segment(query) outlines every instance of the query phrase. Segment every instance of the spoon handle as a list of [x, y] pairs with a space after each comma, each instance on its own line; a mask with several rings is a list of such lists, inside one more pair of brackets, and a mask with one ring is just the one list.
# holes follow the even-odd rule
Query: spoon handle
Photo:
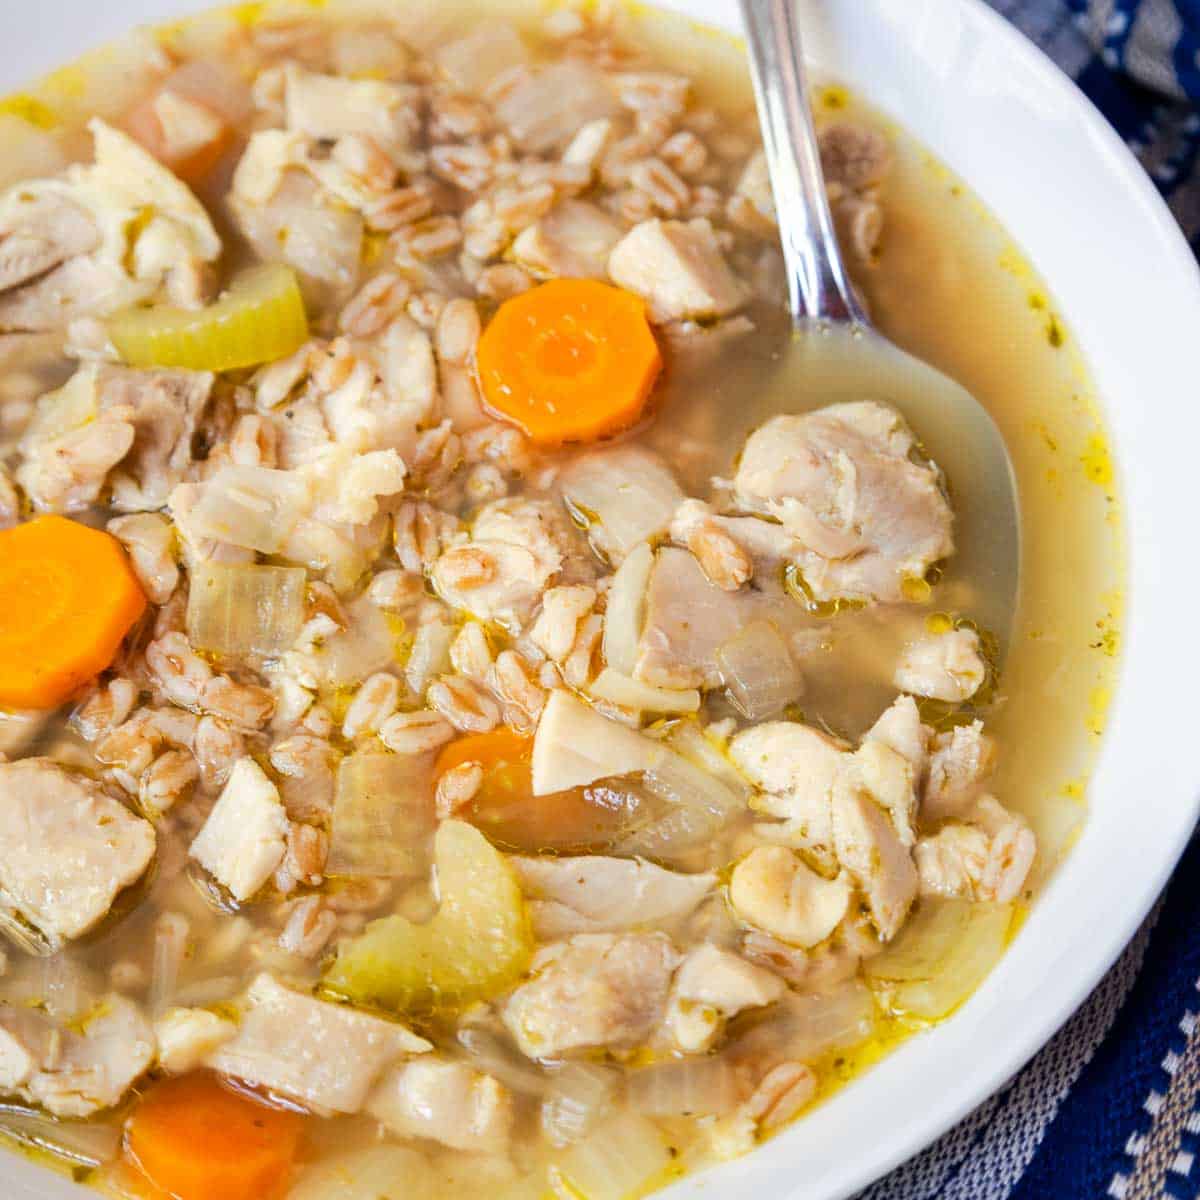
[[867, 324], [867, 318], [853, 292], [841, 255], [826, 194], [816, 134], [812, 120], [794, 0], [741, 0], [752, 75], [788, 280], [790, 310], [794, 326], [811, 319]]

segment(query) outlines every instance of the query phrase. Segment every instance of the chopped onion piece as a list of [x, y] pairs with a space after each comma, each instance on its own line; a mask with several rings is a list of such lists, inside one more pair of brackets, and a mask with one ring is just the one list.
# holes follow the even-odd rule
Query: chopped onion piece
[[807, 1061], [834, 1050], [849, 1048], [862, 1042], [871, 1035], [877, 1016], [875, 1004], [870, 990], [857, 981], [851, 981], [829, 992], [792, 994], [785, 999], [780, 1022], [759, 1027], [775, 1046], [786, 1049], [787, 1057], [801, 1061]]
[[423, 757], [365, 753], [347, 756], [339, 765], [326, 873], [333, 876], [419, 877], [427, 870], [428, 840], [434, 824], [430, 767]]
[[749, 793], [749, 784], [719, 745], [697, 720], [675, 722], [666, 740], [667, 744], [695, 766], [699, 767], [728, 787], [740, 799], [745, 799]]
[[604, 658], [609, 667], [627, 676], [632, 674], [636, 665], [637, 649], [644, 621], [645, 598], [654, 562], [654, 555], [649, 543], [643, 541], [629, 553], [615, 573], [608, 593], [602, 646]]
[[658, 713], [677, 714], [690, 714], [699, 710], [701, 697], [697, 689], [678, 690], [659, 687], [641, 682], [607, 666], [587, 689], [592, 696], [625, 708]]
[[588, 1135], [608, 1112], [620, 1082], [619, 1076], [612, 1068], [585, 1062], [570, 1062], [555, 1070], [549, 1078], [550, 1093], [541, 1108], [541, 1125], [543, 1133], [552, 1144], [560, 1147], [575, 1144]]
[[677, 1117], [724, 1114], [735, 1107], [740, 1098], [737, 1078], [732, 1064], [723, 1056], [692, 1057], [656, 1064], [633, 1073], [629, 1081], [629, 1097], [634, 1108], [646, 1115], [657, 1117]]
[[923, 897], [899, 933], [883, 952], [869, 959], [864, 965], [864, 972], [869, 979], [896, 982], [926, 980], [935, 975], [956, 944], [960, 942], [970, 926], [975, 905], [969, 901], [949, 898]]
[[743, 806], [743, 796], [721, 780], [677, 754], [668, 752], [662, 760], [643, 774], [643, 785], [666, 806], [662, 816], [630, 835], [620, 846], [621, 852], [641, 854], [647, 857], [668, 859], [709, 839], [721, 830]]
[[748, 720], [759, 720], [777, 713], [798, 697], [803, 689], [803, 681], [787, 643], [774, 624], [765, 620], [756, 620], [747, 625], [717, 651], [716, 660], [732, 702]]
[[378, 1200], [382, 1197], [424, 1197], [436, 1194], [434, 1174], [425, 1157], [413, 1148], [384, 1144], [332, 1155], [308, 1166], [288, 1191], [289, 1200], [327, 1200], [335, 1196], [340, 1200]]
[[243, 980], [236, 974], [199, 979], [177, 989], [173, 998], [175, 1005], [181, 1008], [205, 1008], [230, 1003], [243, 989]]
[[262, 467], [229, 465], [220, 469], [201, 486], [201, 495], [185, 517], [188, 534], [194, 538], [205, 538], [267, 553], [276, 553], [282, 549], [309, 501], [308, 488], [305, 482], [293, 472]]
[[315, 657], [326, 684], [335, 687], [348, 687], [360, 682], [368, 676], [387, 667], [395, 660], [396, 650], [395, 639], [386, 618], [366, 597], [359, 597], [345, 608], [348, 621], [346, 628], [334, 634], [317, 650]]
[[449, 79], [456, 89], [470, 94], [479, 95], [497, 78], [513, 68], [528, 62], [529, 54], [517, 32], [508, 23], [479, 23], [468, 35], [439, 47], [434, 56], [437, 66]]
[[673, 1159], [660, 1131], [647, 1118], [632, 1112], [624, 1112], [603, 1124], [594, 1134], [562, 1156], [553, 1169], [582, 1200], [631, 1200], [659, 1181], [664, 1181]]
[[292, 646], [304, 622], [306, 573], [303, 568], [250, 565], [226, 565], [215, 563], [198, 563], [192, 571], [188, 595], [187, 628], [190, 642], [198, 648], [227, 658], [243, 658], [254, 655], [274, 658]]
[[1013, 906], [926, 898], [915, 916], [889, 949], [865, 965], [869, 979], [892, 986], [887, 998], [894, 1012], [931, 1021], [947, 1016], [973, 993], [1001, 956], [1007, 944]]
[[514, 1092], [537, 1096], [549, 1095], [551, 1087], [550, 1079], [545, 1073], [532, 1065], [500, 1035], [487, 1028], [469, 1026], [459, 1030], [458, 1041], [471, 1063], [479, 1070], [494, 1077]]
[[0, 1104], [0, 1134], [10, 1137], [21, 1145], [46, 1152], [77, 1165], [96, 1167], [115, 1158], [120, 1150], [121, 1127], [119, 1122], [103, 1120], [77, 1121], [56, 1119], [40, 1112], [9, 1104]]

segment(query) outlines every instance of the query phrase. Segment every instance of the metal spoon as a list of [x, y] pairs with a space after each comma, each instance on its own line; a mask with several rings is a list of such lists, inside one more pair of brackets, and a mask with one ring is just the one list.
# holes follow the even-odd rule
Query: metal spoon
[[787, 390], [778, 407], [800, 410], [844, 400], [869, 398], [893, 404], [909, 422], [929, 455], [946, 473], [956, 516], [956, 573], [973, 582], [976, 595], [969, 614], [991, 631], [1006, 649], [1016, 606], [1020, 557], [1018, 502], [1011, 462], [1002, 436], [983, 406], [964, 388], [934, 368], [899, 349], [872, 327], [852, 287], [840, 252], [825, 191], [817, 139], [811, 115], [794, 0], [741, 0], [753, 81], [787, 273], [793, 334], [770, 388]]

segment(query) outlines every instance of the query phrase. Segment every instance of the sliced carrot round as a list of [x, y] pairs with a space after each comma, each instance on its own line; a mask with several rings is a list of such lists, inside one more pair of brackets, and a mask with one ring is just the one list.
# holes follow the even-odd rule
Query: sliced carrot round
[[461, 763], [478, 762], [484, 769], [483, 779], [476, 795], [457, 815], [479, 828], [491, 841], [505, 848], [529, 852], [544, 850], [581, 850], [611, 845], [630, 824], [636, 802], [629, 793], [598, 784], [537, 797], [532, 790], [532, 739], [504, 726], [490, 732], [465, 736], [445, 746], [435, 762], [435, 778]]
[[640, 297], [594, 280], [562, 279], [550, 281], [504, 302], [477, 343], [477, 367], [484, 400], [497, 414], [517, 424], [534, 442], [551, 445], [595, 439], [628, 427], [638, 419], [662, 366], [661, 356]]
[[127, 1158], [157, 1189], [176, 1200], [272, 1200], [284, 1191], [303, 1131], [303, 1116], [264, 1105], [224, 1086], [216, 1076], [202, 1072], [169, 1079], [155, 1085], [136, 1108], [126, 1125], [125, 1150]]
[[436, 777], [465, 762], [477, 762], [487, 771], [495, 767], [529, 760], [532, 752], [532, 738], [521, 734], [506, 726], [501, 726], [489, 732], [466, 735], [451, 742], [442, 748], [436, 760], [434, 771]]
[[59, 516], [43, 516], [0, 533], [0, 705], [16, 708], [48, 709], [60, 704], [111, 663], [126, 633], [143, 613], [147, 601], [121, 545], [111, 535]]

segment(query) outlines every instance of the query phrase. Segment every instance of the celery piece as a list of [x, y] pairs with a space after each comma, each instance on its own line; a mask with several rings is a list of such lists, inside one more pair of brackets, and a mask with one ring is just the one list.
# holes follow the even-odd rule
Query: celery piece
[[532, 939], [518, 883], [507, 863], [478, 830], [463, 821], [451, 820], [441, 823], [434, 842], [440, 905], [431, 921], [418, 925], [398, 914], [372, 922], [361, 934], [342, 943], [324, 979], [325, 990], [349, 1001], [395, 1011], [430, 1015], [459, 1008], [496, 994], [513, 984], [526, 969], [532, 950]]
[[192, 310], [162, 305], [129, 309], [112, 317], [108, 323], [108, 335], [125, 363], [140, 367], [170, 367], [217, 371], [248, 367], [285, 357], [300, 347], [308, 336], [307, 318], [296, 277], [289, 267], [273, 263], [251, 268], [236, 278], [226, 293], [208, 307]]

